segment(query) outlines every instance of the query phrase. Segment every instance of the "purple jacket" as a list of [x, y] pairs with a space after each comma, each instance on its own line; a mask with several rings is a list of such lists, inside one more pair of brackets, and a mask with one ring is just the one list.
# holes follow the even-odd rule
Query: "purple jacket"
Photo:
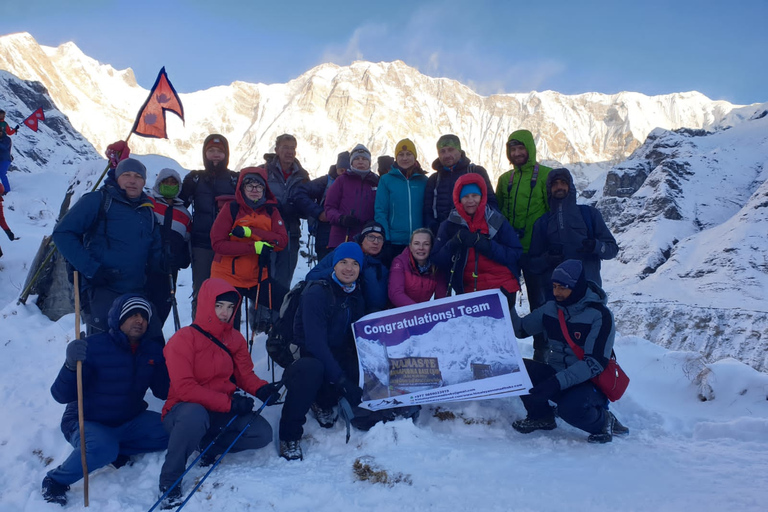
[[[331, 229], [329, 241], [329, 247], [336, 247], [346, 241], [351, 241], [361, 230], [364, 224], [374, 219], [374, 208], [376, 191], [378, 183], [378, 176], [373, 172], [368, 172], [364, 179], [352, 172], [348, 171], [336, 179], [327, 192], [324, 210], [327, 218], [331, 225]], [[359, 220], [358, 225], [352, 229], [340, 225], [340, 219], [342, 215], [353, 216]]]

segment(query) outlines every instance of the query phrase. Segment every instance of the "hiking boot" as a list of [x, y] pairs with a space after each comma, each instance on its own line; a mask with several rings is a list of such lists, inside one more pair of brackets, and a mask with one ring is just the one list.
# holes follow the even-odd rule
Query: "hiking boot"
[[539, 430], [554, 430], [557, 426], [554, 416], [538, 419], [532, 419], [528, 417], [521, 420], [517, 420], [512, 423], [512, 427], [517, 431], [521, 433], [526, 434]]
[[629, 434], [629, 428], [625, 426], [613, 415], [614, 420], [613, 429], [613, 435], [618, 436], [624, 436]]
[[199, 464], [200, 467], [209, 467], [213, 465], [216, 461], [217, 456], [209, 452], [205, 452], [200, 459]]
[[293, 441], [286, 441], [280, 440], [280, 456], [290, 461], [293, 460], [303, 460], [303, 454], [299, 440]]
[[123, 454], [119, 454], [115, 460], [110, 464], [113, 468], [118, 469], [122, 467], [127, 465], [129, 467], [133, 465], [133, 461], [131, 457]]
[[[615, 417], [610, 411], [606, 411], [604, 417], [604, 424], [601, 432], [589, 435], [588, 440], [589, 443], [596, 443], [603, 444], [611, 442], [613, 438], [615, 425], [616, 425], [617, 421]], [[628, 429], [622, 425], [624, 434], [628, 434]]]
[[[181, 505], [183, 501], [182, 496], [181, 482], [178, 483], [168, 494], [161, 502], [159, 508], [162, 510], [171, 510], [175, 509]], [[169, 489], [166, 487], [160, 485], [160, 495], [162, 496]]]
[[320, 407], [318, 404], [314, 403], [311, 405], [311, 409], [317, 421], [322, 428], [332, 428], [337, 420], [337, 415], [335, 409], [332, 407], [327, 409]]
[[42, 487], [41, 491], [43, 497], [46, 502], [59, 504], [64, 507], [67, 503], [66, 492], [71, 488], [67, 485], [61, 484], [47, 475], [42, 482]]

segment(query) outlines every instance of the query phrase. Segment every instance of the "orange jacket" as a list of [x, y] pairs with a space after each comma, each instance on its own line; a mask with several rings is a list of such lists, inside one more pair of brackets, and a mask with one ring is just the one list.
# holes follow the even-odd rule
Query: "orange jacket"
[[[212, 247], [215, 253], [211, 269], [211, 277], [221, 278], [236, 287], [251, 288], [269, 277], [268, 267], [261, 270], [263, 275], [259, 276], [259, 256], [255, 251], [254, 242], [263, 241], [272, 244], [274, 251], [281, 251], [287, 246], [289, 239], [283, 220], [277, 208], [277, 201], [267, 185], [264, 192], [267, 202], [255, 210], [246, 204], [242, 191], [242, 181], [247, 174], [258, 174], [267, 182], [266, 169], [250, 167], [241, 170], [236, 193], [236, 200], [239, 206], [236, 218], [232, 220], [231, 209], [229, 203], [222, 207], [213, 225], [210, 235]], [[249, 227], [252, 231], [250, 238], [239, 238], [229, 235], [235, 226]]]
[[231, 285], [220, 279], [208, 279], [202, 285], [199, 292], [195, 323], [225, 345], [232, 352], [232, 357], [202, 333], [191, 326], [184, 327], [173, 335], [163, 350], [170, 379], [170, 387], [167, 400], [162, 411], [163, 416], [178, 402], [198, 403], [210, 411], [229, 412], [231, 405], [231, 398], [237, 386], [230, 379], [233, 374], [238, 387], [252, 395], [267, 382], [256, 375], [245, 339], [232, 325], [232, 318], [226, 323], [219, 320], [215, 313], [215, 302], [218, 295], [235, 290]]

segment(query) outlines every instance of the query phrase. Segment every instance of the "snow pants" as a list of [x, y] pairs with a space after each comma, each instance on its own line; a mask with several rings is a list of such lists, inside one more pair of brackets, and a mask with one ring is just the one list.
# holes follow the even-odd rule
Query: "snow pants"
[[[525, 282], [527, 298], [529, 303], [530, 311], [542, 306], [546, 301], [543, 289], [544, 283], [541, 275], [523, 269], [523, 277]], [[533, 335], [534, 361], [544, 362], [544, 355], [547, 347], [547, 343], [543, 334]]]
[[5, 190], [5, 194], [9, 193], [11, 190], [10, 184], [7, 175], [7, 173], [11, 163], [11, 161], [0, 161], [0, 183], [1, 181]]
[[[604, 394], [596, 388], [590, 380], [559, 392], [549, 400], [557, 404], [558, 416], [571, 425], [592, 434], [602, 432], [606, 412], [608, 408], [608, 401]], [[530, 419], [542, 419], [552, 415], [552, 410], [548, 400], [543, 400], [535, 395], [525, 395], [521, 398]], [[534, 386], [555, 375], [557, 371], [549, 365], [528, 359], [524, 359], [526, 369]]]
[[202, 248], [193, 246], [191, 253], [191, 262], [193, 284], [192, 315], [192, 321], [195, 318], [198, 292], [203, 282], [210, 277], [211, 269], [215, 253], [212, 249]]
[[[110, 427], [98, 422], [85, 421], [86, 462], [90, 473], [113, 462], [120, 455], [129, 456], [142, 453], [165, 450], [168, 445], [168, 436], [163, 426], [159, 412], [144, 411], [134, 419], [117, 427]], [[68, 441], [75, 449], [61, 465], [46, 474], [61, 485], [70, 485], [80, 480], [83, 476], [80, 449], [80, 430], [78, 425], [68, 436]]]
[[[208, 411], [201, 404], [182, 402], [177, 404], [168, 412], [163, 420], [163, 425], [169, 435], [168, 450], [160, 475], [159, 484], [161, 488], [170, 487], [184, 472], [188, 458], [196, 450], [202, 451], [228, 423], [232, 418], [233, 414]], [[246, 426], [251, 423], [232, 448], [231, 452], [262, 448], [272, 441], [272, 428], [264, 418], [255, 413], [238, 416], [205, 455], [217, 456], [224, 452]]]

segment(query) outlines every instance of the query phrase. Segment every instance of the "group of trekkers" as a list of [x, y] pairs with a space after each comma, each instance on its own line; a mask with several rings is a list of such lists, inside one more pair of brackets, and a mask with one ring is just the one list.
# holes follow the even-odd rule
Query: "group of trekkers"
[[[76, 451], [42, 480], [43, 498], [64, 505], [68, 487], [82, 477], [75, 369], [82, 363], [87, 469], [91, 471], [111, 463], [119, 468], [137, 453], [168, 450], [159, 478], [162, 508], [174, 508], [182, 501], [182, 475], [192, 453], [200, 452], [201, 465], [213, 465], [224, 452], [266, 447], [273, 439], [272, 426], [254, 410], [254, 397], [272, 406], [285, 394], [278, 429], [278, 453], [287, 460], [301, 460], [303, 427], [310, 409], [321, 427], [332, 428], [340, 414], [363, 431], [380, 421], [418, 417], [419, 406], [373, 413], [359, 407], [362, 397], [351, 324], [368, 313], [474, 291], [499, 289], [507, 299], [517, 337], [534, 336], [534, 359], [524, 361], [534, 386], [522, 400], [528, 415], [512, 424], [521, 434], [556, 428], [556, 417], [589, 433], [589, 441], [603, 443], [628, 431], [608, 409], [608, 399], [589, 380], [603, 372], [613, 351], [614, 325], [600, 281], [600, 260], [614, 258], [619, 248], [597, 209], [577, 204], [577, 192], [568, 169], [551, 169], [537, 162], [534, 136], [526, 129], [511, 133], [505, 148], [512, 168], [501, 176], [494, 191], [486, 169], [471, 162], [456, 134], [441, 135], [430, 175], [420, 165], [415, 144], [407, 138], [396, 143], [394, 160], [380, 158], [378, 172], [373, 172], [371, 152], [361, 143], [341, 153], [326, 175], [313, 180], [296, 158], [297, 138], [281, 134], [262, 165], [230, 171], [228, 139], [218, 133], [206, 137], [202, 150], [204, 168], [181, 176], [173, 169], [161, 169], [147, 195], [147, 171], [122, 140], [107, 147], [110, 171], [101, 190], [85, 194], [58, 223], [52, 237], [59, 251], [81, 278], [79, 290], [88, 337], [68, 343], [65, 361], [52, 388], [54, 398], [67, 406], [60, 428]], [[270, 383], [256, 375], [246, 339], [241, 333], [240, 311], [251, 301], [251, 327], [266, 333], [291, 286], [298, 259], [301, 219], [308, 219], [319, 263], [310, 270], [293, 319], [293, 343], [300, 349], [277, 382]], [[193, 324], [179, 328], [166, 344], [161, 330], [174, 304], [177, 273], [192, 265]], [[532, 313], [520, 319], [514, 308], [523, 276]], [[585, 354], [577, 358], [560, 326], [558, 312], [564, 312], [568, 331]], [[147, 411], [146, 390], [166, 401], [161, 413]]]

